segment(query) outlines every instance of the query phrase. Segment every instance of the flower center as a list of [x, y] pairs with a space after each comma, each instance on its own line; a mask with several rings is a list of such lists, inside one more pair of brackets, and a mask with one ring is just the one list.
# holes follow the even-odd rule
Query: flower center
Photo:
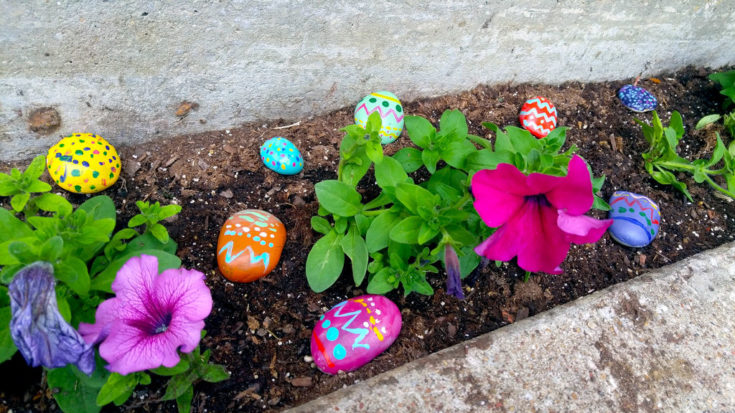
[[173, 316], [169, 313], [165, 313], [167, 314], [162, 314], [154, 325], [153, 334], [159, 334], [165, 332], [170, 324]]
[[536, 195], [528, 195], [524, 197], [524, 201], [534, 203], [539, 205], [543, 207], [550, 207], [551, 205], [550, 203], [544, 194], [538, 194]]

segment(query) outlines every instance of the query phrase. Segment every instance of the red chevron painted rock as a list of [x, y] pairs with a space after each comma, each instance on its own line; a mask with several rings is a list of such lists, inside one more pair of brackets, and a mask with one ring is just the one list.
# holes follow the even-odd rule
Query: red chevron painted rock
[[521, 125], [539, 139], [544, 137], [550, 133], [557, 125], [557, 111], [553, 104], [547, 99], [543, 97], [537, 96], [525, 102], [521, 109], [519, 117]]

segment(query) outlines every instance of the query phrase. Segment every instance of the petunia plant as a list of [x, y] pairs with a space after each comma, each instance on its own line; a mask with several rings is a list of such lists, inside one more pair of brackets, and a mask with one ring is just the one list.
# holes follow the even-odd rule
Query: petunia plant
[[[312, 289], [319, 292], [329, 288], [341, 276], [348, 256], [355, 285], [361, 285], [367, 277], [367, 292], [382, 294], [402, 286], [405, 295], [414, 292], [431, 296], [434, 291], [426, 275], [439, 272], [442, 265], [447, 273], [447, 292], [459, 298], [463, 297], [460, 281], [479, 265], [481, 258], [473, 249], [493, 233], [494, 229], [485, 225], [473, 205], [473, 177], [479, 170], [512, 167], [521, 174], [540, 173], [565, 177], [575, 146], [561, 152], [566, 136], [566, 128], [557, 128], [544, 139], [536, 139], [526, 130], [510, 126], [504, 130], [491, 123], [483, 124], [495, 134], [495, 142], [469, 133], [466, 119], [460, 111], [450, 110], [441, 115], [438, 131], [426, 118], [406, 115], [405, 123], [409, 138], [416, 146], [401, 149], [392, 156], [385, 156], [379, 143], [380, 118], [374, 113], [363, 128], [358, 125], [349, 125], [342, 130], [346, 133], [341, 144], [338, 179], [323, 181], [314, 186], [320, 204], [319, 215], [312, 217], [312, 228], [323, 235], [314, 245], [307, 258], [306, 277]], [[590, 185], [584, 188], [591, 201], [586, 207], [607, 208], [606, 203], [594, 195], [600, 188], [605, 178], [591, 179], [591, 172], [584, 170]], [[357, 186], [367, 174], [374, 165], [374, 180], [378, 190], [376, 196], [364, 200]], [[417, 182], [413, 177], [427, 174], [430, 178]], [[426, 173], [414, 174], [423, 168]], [[550, 267], [536, 269], [542, 271]]]
[[[11, 209], [0, 208], [0, 290], [0, 362], [6, 361], [19, 350], [28, 363], [48, 369], [47, 381], [58, 404], [65, 411], [95, 412], [108, 402], [123, 403], [138, 383], [150, 383], [150, 377], [143, 371], [115, 370], [115, 362], [110, 354], [101, 351], [102, 358], [96, 356], [93, 346], [97, 340], [84, 340], [74, 327], [93, 322], [99, 305], [109, 306], [105, 300], [114, 291], [113, 283], [120, 272], [129, 280], [131, 271], [120, 271], [127, 262], [144, 255], [155, 261], [155, 271], [177, 271], [179, 282], [193, 278], [188, 271], [178, 269], [182, 262], [175, 254], [177, 246], [159, 221], [180, 212], [180, 206], [139, 203], [140, 214], [132, 218], [127, 227], [114, 233], [117, 217], [114, 204], [109, 197], [102, 195], [91, 197], [76, 208], [61, 195], [50, 193], [51, 187], [39, 179], [44, 169], [43, 157], [36, 157], [24, 173], [14, 168], [9, 175], [0, 173], [0, 196], [8, 196]], [[199, 379], [221, 380], [226, 374], [219, 366], [213, 367], [208, 364], [208, 353], [200, 355], [197, 345], [203, 325], [202, 309], [191, 319], [193, 311], [182, 311], [197, 327], [179, 329], [173, 311], [170, 325], [164, 323], [157, 327], [178, 332], [187, 331], [187, 341], [178, 351], [188, 352], [186, 369], [175, 372], [173, 380], [180, 374], [185, 375], [185, 380], [177, 379], [178, 389], [184, 381], [190, 386]], [[179, 356], [168, 351], [166, 358], [150, 368], [155, 373], [159, 366], [173, 367], [179, 360]], [[167, 297], [168, 302], [184, 309], [193, 298]], [[184, 393], [172, 397], [184, 412], [184, 401], [191, 390], [184, 389]], [[109, 389], [131, 388], [109, 400]], [[164, 375], [173, 375], [167, 370], [161, 370]], [[116, 332], [128, 330], [115, 326]], [[110, 338], [107, 333], [96, 336]], [[171, 279], [170, 273], [161, 279]], [[182, 288], [192, 283], [180, 283]], [[110, 363], [106, 369], [103, 359]], [[103, 388], [105, 397], [99, 396]]]
[[698, 159], [691, 161], [682, 157], [677, 153], [679, 144], [685, 133], [681, 115], [676, 111], [672, 112], [669, 125], [665, 127], [656, 111], [653, 111], [651, 126], [636, 118], [636, 122], [641, 126], [643, 134], [650, 146], [648, 150], [642, 154], [646, 171], [658, 182], [664, 185], [671, 185], [682, 193], [692, 202], [692, 198], [686, 184], [677, 178], [674, 172], [685, 172], [690, 173], [696, 183], [706, 182], [714, 189], [730, 197], [735, 199], [735, 140], [731, 141], [728, 146], [724, 144], [719, 134], [716, 134], [716, 144], [710, 159]]

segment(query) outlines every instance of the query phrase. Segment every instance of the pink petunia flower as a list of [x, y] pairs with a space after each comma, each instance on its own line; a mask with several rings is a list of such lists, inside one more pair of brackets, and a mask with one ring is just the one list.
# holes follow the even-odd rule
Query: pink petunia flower
[[489, 227], [499, 227], [495, 233], [475, 248], [477, 253], [492, 260], [507, 261], [517, 256], [518, 265], [526, 271], [559, 274], [563, 271], [559, 266], [567, 255], [571, 242], [578, 244], [596, 242], [613, 222], [609, 219], [599, 220], [584, 215], [591, 207], [594, 200], [590, 175], [584, 161], [575, 155], [569, 163], [567, 176], [561, 177], [535, 173], [526, 176], [514, 166], [502, 163], [494, 170], [481, 170], [472, 177], [472, 191], [475, 198], [474, 206], [482, 219]]
[[205, 284], [203, 273], [194, 270], [170, 269], [158, 275], [158, 260], [155, 256], [142, 255], [128, 260], [118, 272], [112, 287], [117, 296], [101, 303], [96, 312], [96, 324], [80, 323], [79, 330], [86, 342], [90, 344], [101, 342], [99, 348], [100, 356], [109, 363], [108, 370], [125, 375], [129, 373], [163, 366], [172, 368], [180, 361], [179, 350], [185, 353], [191, 352], [198, 346], [204, 323], [212, 308], [211, 292]]

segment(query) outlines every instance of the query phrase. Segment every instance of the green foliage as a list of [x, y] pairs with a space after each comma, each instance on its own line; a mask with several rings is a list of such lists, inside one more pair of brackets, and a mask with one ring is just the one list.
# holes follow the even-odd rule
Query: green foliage
[[137, 201], [135, 205], [139, 208], [140, 213], [131, 218], [127, 226], [133, 228], [141, 225], [145, 225], [144, 234], [150, 233], [163, 244], [169, 242], [169, 234], [165, 227], [158, 222], [178, 214], [181, 210], [181, 206], [172, 204], [162, 207], [159, 202], [152, 204], [142, 201]]
[[[109, 197], [102, 195], [91, 197], [76, 208], [62, 196], [48, 193], [50, 186], [38, 180], [44, 171], [43, 157], [36, 157], [24, 173], [13, 168], [10, 175], [0, 174], [0, 195], [10, 197], [11, 210], [0, 208], [0, 271], [0, 362], [8, 360], [17, 350], [10, 336], [9, 323], [11, 316], [7, 286], [21, 268], [36, 261], [45, 261], [52, 264], [57, 281], [56, 293], [59, 310], [63, 317], [75, 328], [81, 321], [93, 322], [96, 308], [111, 292], [111, 284], [121, 266], [131, 257], [145, 254], [157, 256], [159, 260], [159, 271], [180, 267], [181, 261], [175, 254], [178, 245], [169, 238], [168, 231], [158, 222], [178, 213], [182, 208], [177, 205], [163, 206], [141, 202], [136, 203], [141, 212], [130, 220], [130, 227], [114, 232], [117, 218], [115, 205]], [[88, 377], [73, 366], [49, 370], [48, 383], [59, 406], [65, 411], [98, 412], [101, 406], [111, 402], [120, 405], [130, 396], [136, 385], [150, 383], [150, 377], [143, 372], [124, 376], [108, 373], [103, 366], [104, 362], [97, 358], [97, 365], [92, 377]], [[146, 225], [142, 233], [133, 228], [141, 225]]]
[[730, 109], [730, 112], [722, 115], [718, 114], [712, 114], [704, 117], [696, 124], [696, 129], [701, 129], [722, 119], [724, 128], [727, 131], [731, 138], [735, 138], [735, 106], [735, 79], [735, 70], [710, 74], [709, 79], [718, 83], [722, 89], [720, 93], [727, 97], [723, 103], [723, 109], [726, 110]]
[[166, 390], [162, 400], [176, 400], [178, 411], [181, 413], [187, 413], [190, 411], [191, 401], [193, 397], [193, 385], [199, 381], [214, 383], [229, 379], [230, 373], [226, 371], [222, 365], [209, 363], [211, 354], [209, 349], [202, 354], [198, 346], [193, 352], [186, 354], [181, 354], [181, 361], [175, 366], [171, 368], [161, 367], [150, 371], [153, 373], [162, 376], [171, 377], [168, 382]]
[[31, 194], [47, 192], [51, 190], [50, 185], [38, 179], [43, 174], [45, 167], [43, 156], [39, 156], [34, 159], [26, 170], [22, 173], [16, 168], [12, 169], [10, 175], [4, 173], [0, 173], [0, 196], [11, 196], [10, 203], [13, 211], [18, 212], [24, 211], [28, 215], [35, 213], [36, 209], [34, 203], [29, 203]]
[[[381, 129], [378, 114], [371, 115], [364, 129], [358, 125], [350, 125], [342, 129], [346, 133], [341, 144], [338, 179], [323, 181], [314, 186], [320, 204], [319, 215], [311, 218], [312, 228], [323, 236], [312, 247], [306, 262], [306, 277], [313, 291], [321, 292], [332, 286], [344, 271], [345, 257], [349, 258], [354, 284], [361, 285], [367, 277], [367, 292], [383, 294], [401, 286], [407, 296], [411, 292], [428, 295], [434, 294], [426, 275], [439, 272], [445, 244], [450, 244], [458, 251], [462, 278], [471, 273], [481, 261], [472, 249], [493, 232], [483, 224], [472, 205], [472, 196], [469, 188], [473, 174], [482, 169], [495, 169], [499, 163], [514, 164], [525, 173], [537, 172], [562, 176], [566, 174], [569, 161], [576, 147], [560, 152], [565, 142], [566, 128], [557, 128], [544, 139], [536, 139], [526, 130], [510, 126], [504, 131], [492, 123], [483, 124], [495, 133], [495, 148], [490, 140], [469, 134], [466, 119], [460, 111], [454, 110], [442, 113], [439, 131], [426, 119], [414, 116], [405, 116], [405, 124], [409, 138], [418, 148], [403, 148], [392, 156], [384, 156], [377, 132]], [[356, 188], [373, 164], [375, 181], [381, 192], [377, 197], [366, 201]], [[430, 179], [417, 183], [410, 175], [422, 168], [428, 171]], [[604, 180], [603, 176], [592, 181], [596, 193]], [[595, 206], [602, 209], [610, 208], [598, 197]]]
[[[681, 115], [677, 112], [673, 111], [668, 127], [664, 127], [656, 111], [654, 111], [651, 126], [637, 119], [635, 120], [641, 127], [645, 138], [650, 146], [647, 152], [642, 154], [647, 172], [658, 182], [665, 185], [672, 185], [681, 192], [692, 202], [692, 198], [685, 183], [680, 181], [673, 172], [686, 172], [693, 175], [693, 179], [697, 183], [707, 182], [710, 186], [732, 198], [735, 198], [733, 191], [735, 187], [735, 141], [731, 142], [727, 148], [717, 133], [717, 143], [710, 159], [699, 159], [691, 161], [679, 156], [677, 152], [677, 147], [684, 134], [684, 130]], [[725, 185], [721, 186], [712, 178], [717, 175], [724, 177]], [[722, 167], [718, 169], [711, 169], [716, 167], [722, 160]]]

